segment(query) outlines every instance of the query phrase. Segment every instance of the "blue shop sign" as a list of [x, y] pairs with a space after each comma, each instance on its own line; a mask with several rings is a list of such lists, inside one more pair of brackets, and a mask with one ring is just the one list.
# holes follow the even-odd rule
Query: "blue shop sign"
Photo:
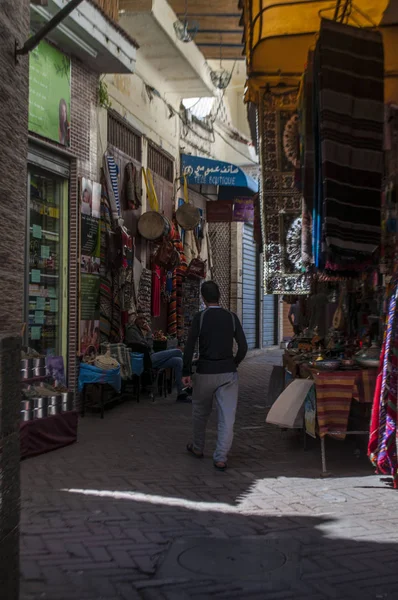
[[194, 185], [208, 185], [247, 188], [256, 194], [258, 191], [258, 185], [256, 181], [237, 166], [230, 163], [214, 160], [206, 158], [181, 154], [181, 169], [183, 174], [187, 176], [188, 183]]

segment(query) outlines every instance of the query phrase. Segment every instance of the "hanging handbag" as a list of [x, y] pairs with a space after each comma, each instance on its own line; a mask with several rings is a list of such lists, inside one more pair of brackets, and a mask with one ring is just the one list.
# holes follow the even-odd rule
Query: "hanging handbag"
[[193, 258], [190, 263], [187, 269], [186, 274], [186, 278], [202, 279], [206, 279], [207, 266], [206, 264], [207, 262], [198, 257], [199, 258]]
[[190, 262], [186, 272], [186, 277], [190, 278], [199, 279], [205, 279], [207, 272], [207, 260], [203, 260], [200, 256], [200, 248], [199, 241], [195, 233], [194, 238], [198, 253], [198, 257], [194, 257]]
[[180, 257], [178, 252], [175, 248], [173, 243], [169, 239], [163, 238], [154, 255], [153, 260], [154, 264], [165, 269], [167, 271], [173, 271], [180, 263]]
[[184, 174], [184, 203], [177, 209], [176, 214], [176, 220], [179, 226], [184, 230], [193, 230], [199, 225], [201, 217], [199, 209], [192, 204], [189, 203], [188, 188], [187, 178]]

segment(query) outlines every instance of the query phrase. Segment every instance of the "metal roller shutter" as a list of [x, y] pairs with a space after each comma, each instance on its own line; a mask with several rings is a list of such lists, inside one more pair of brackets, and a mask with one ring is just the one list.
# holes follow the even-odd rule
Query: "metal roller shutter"
[[264, 295], [263, 300], [263, 347], [272, 346], [276, 344], [275, 337], [275, 330], [277, 314], [275, 301], [276, 297], [273, 295]]
[[242, 268], [243, 272], [243, 317], [242, 324], [247, 340], [249, 349], [254, 349], [257, 345], [257, 247], [253, 240], [253, 226], [245, 223], [243, 231], [243, 264]]

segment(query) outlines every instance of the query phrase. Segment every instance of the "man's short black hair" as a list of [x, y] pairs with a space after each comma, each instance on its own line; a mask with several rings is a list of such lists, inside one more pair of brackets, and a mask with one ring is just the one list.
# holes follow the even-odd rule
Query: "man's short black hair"
[[213, 281], [206, 281], [201, 287], [201, 294], [204, 300], [209, 304], [218, 303], [220, 299], [220, 291], [218, 285]]

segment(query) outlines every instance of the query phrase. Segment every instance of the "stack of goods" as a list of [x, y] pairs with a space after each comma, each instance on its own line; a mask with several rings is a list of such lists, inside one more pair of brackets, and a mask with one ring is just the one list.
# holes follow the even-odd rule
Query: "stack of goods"
[[28, 351], [22, 354], [21, 363], [22, 396], [21, 403], [21, 421], [29, 421], [66, 412], [73, 410], [73, 394], [69, 392], [65, 384], [64, 364], [62, 357], [43, 357], [28, 349]]

